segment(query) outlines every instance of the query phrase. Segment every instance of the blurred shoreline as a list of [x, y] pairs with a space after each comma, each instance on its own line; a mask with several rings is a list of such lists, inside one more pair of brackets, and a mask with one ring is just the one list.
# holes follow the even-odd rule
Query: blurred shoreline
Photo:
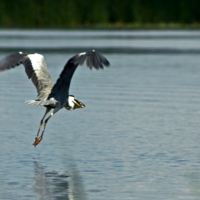
[[54, 25], [42, 26], [22, 25], [24, 26], [16, 25], [18, 26], [12, 25], [8, 25], [6, 26], [0, 25], [0, 30], [8, 29], [12, 30], [13, 29], [28, 29], [41, 30], [39, 29], [50, 30], [54, 29], [57, 30], [200, 30], [200, 22], [194, 23], [145, 23], [128, 23], [116, 22], [118, 23], [92, 24], [94, 25], [89, 24], [83, 25], [68, 25], [56, 26]]

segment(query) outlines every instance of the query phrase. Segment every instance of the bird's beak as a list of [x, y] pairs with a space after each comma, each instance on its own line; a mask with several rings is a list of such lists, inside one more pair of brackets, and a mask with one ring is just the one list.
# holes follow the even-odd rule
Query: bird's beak
[[85, 106], [85, 105], [76, 99], [74, 99], [74, 102], [78, 108], [84, 108]]

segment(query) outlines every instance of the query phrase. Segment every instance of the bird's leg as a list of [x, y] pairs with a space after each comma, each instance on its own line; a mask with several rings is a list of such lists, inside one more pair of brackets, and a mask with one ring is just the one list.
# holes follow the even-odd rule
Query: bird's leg
[[34, 142], [33, 143], [34, 146], [38, 140], [38, 136], [42, 125], [43, 123], [43, 121], [48, 112], [52, 109], [48, 108], [46, 108], [46, 111], [42, 119], [41, 120], [40, 125], [38, 130], [37, 135], [35, 138]]
[[46, 120], [45, 119], [43, 130], [41, 136], [35, 141], [34, 146], [38, 145], [40, 142], [42, 140], [45, 129], [46, 125], [48, 121], [48, 120], [59, 110], [55, 109], [54, 110]]

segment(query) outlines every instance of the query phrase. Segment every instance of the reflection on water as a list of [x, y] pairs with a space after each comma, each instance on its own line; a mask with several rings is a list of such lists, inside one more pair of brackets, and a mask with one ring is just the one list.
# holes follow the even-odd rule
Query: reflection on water
[[34, 190], [38, 195], [39, 199], [50, 199], [48, 200], [55, 199], [66, 199], [66, 200], [70, 199], [69, 196], [69, 191], [68, 176], [64, 174], [61, 174], [61, 175], [57, 172], [56, 171], [50, 172], [46, 172], [45, 167], [44, 167], [40, 164], [38, 162], [34, 162], [34, 184], [33, 186]]
[[[54, 199], [59, 200], [63, 199], [76, 200], [87, 200], [87, 196], [85, 190], [83, 181], [77, 166], [72, 150], [71, 151], [68, 137], [64, 137], [60, 138], [57, 138], [57, 142], [53, 141], [57, 143], [57, 147], [58, 152], [57, 153], [60, 160], [56, 160], [55, 155], [55, 151], [51, 153], [53, 157], [52, 158], [55, 165], [55, 170], [49, 170], [48, 167], [44, 166], [39, 162], [37, 158], [34, 158], [38, 161], [34, 161], [34, 190], [38, 195], [41, 199]], [[48, 161], [49, 155], [44, 155], [41, 157], [43, 161], [44, 156]], [[62, 174], [61, 172], [60, 166], [62, 169]]]
[[200, 197], [200, 173], [197, 171], [190, 171], [192, 172], [188, 172], [186, 173], [186, 177], [188, 184], [190, 193], [193, 197], [195, 199], [199, 199]]
[[54, 199], [59, 200], [63, 199], [68, 200], [85, 200], [87, 199], [84, 191], [81, 179], [79, 173], [76, 169], [77, 168], [71, 168], [69, 172], [67, 172], [64, 174], [59, 174], [59, 172], [53, 171], [47, 171], [47, 169], [38, 162], [34, 161], [34, 179], [33, 177], [34, 183], [33, 188], [35, 193], [37, 194], [36, 196], [40, 199], [47, 199], [49, 200]]
[[76, 159], [74, 158], [72, 150], [71, 151], [70, 146], [68, 138], [64, 137], [63, 138], [57, 139], [58, 145], [59, 154], [61, 159], [62, 164], [64, 167], [68, 176], [68, 195], [70, 200], [87, 200], [87, 196], [85, 192], [84, 184], [81, 176], [76, 163]]

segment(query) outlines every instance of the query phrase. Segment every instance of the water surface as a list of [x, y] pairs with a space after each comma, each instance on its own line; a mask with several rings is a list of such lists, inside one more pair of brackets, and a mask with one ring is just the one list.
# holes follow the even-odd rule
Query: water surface
[[[99, 31], [74, 31], [38, 31], [2, 30], [0, 34], [0, 57], [6, 56], [8, 52], [20, 50], [20, 47], [29, 49], [34, 48], [39, 49], [38, 43], [45, 48], [41, 50], [44, 55], [52, 78], [55, 83], [66, 61], [79, 49], [90, 48], [91, 44], [99, 50], [101, 45], [104, 54], [110, 61], [111, 67], [104, 70], [90, 70], [83, 66], [79, 67], [75, 73], [71, 85], [70, 92], [86, 105], [86, 108], [73, 111], [61, 110], [48, 122], [42, 141], [35, 149], [32, 144], [45, 109], [41, 107], [35, 107], [24, 104], [25, 100], [36, 98], [36, 91], [30, 80], [25, 75], [23, 66], [0, 73], [0, 103], [1, 120], [0, 127], [1, 140], [0, 151], [0, 199], [61, 199], [122, 200], [137, 199], [141, 200], [170, 199], [200, 199], [200, 163], [199, 148], [200, 84], [200, 78], [199, 40], [200, 32], [196, 31], [127, 31]], [[112, 49], [130, 46], [137, 49], [140, 47], [153, 49], [158, 47], [165, 50], [166, 48], [183, 50], [196, 49], [195, 53], [191, 51], [174, 53], [164, 52], [152, 53], [110, 52], [106, 51], [107, 46]], [[58, 46], [64, 46], [68, 48], [67, 52], [59, 51]], [[71, 50], [67, 47], [70, 43], [78, 48]], [[56, 50], [48, 53], [48, 45]], [[88, 43], [84, 41], [84, 37], [88, 39]], [[52, 43], [46, 38], [46, 34]]]

